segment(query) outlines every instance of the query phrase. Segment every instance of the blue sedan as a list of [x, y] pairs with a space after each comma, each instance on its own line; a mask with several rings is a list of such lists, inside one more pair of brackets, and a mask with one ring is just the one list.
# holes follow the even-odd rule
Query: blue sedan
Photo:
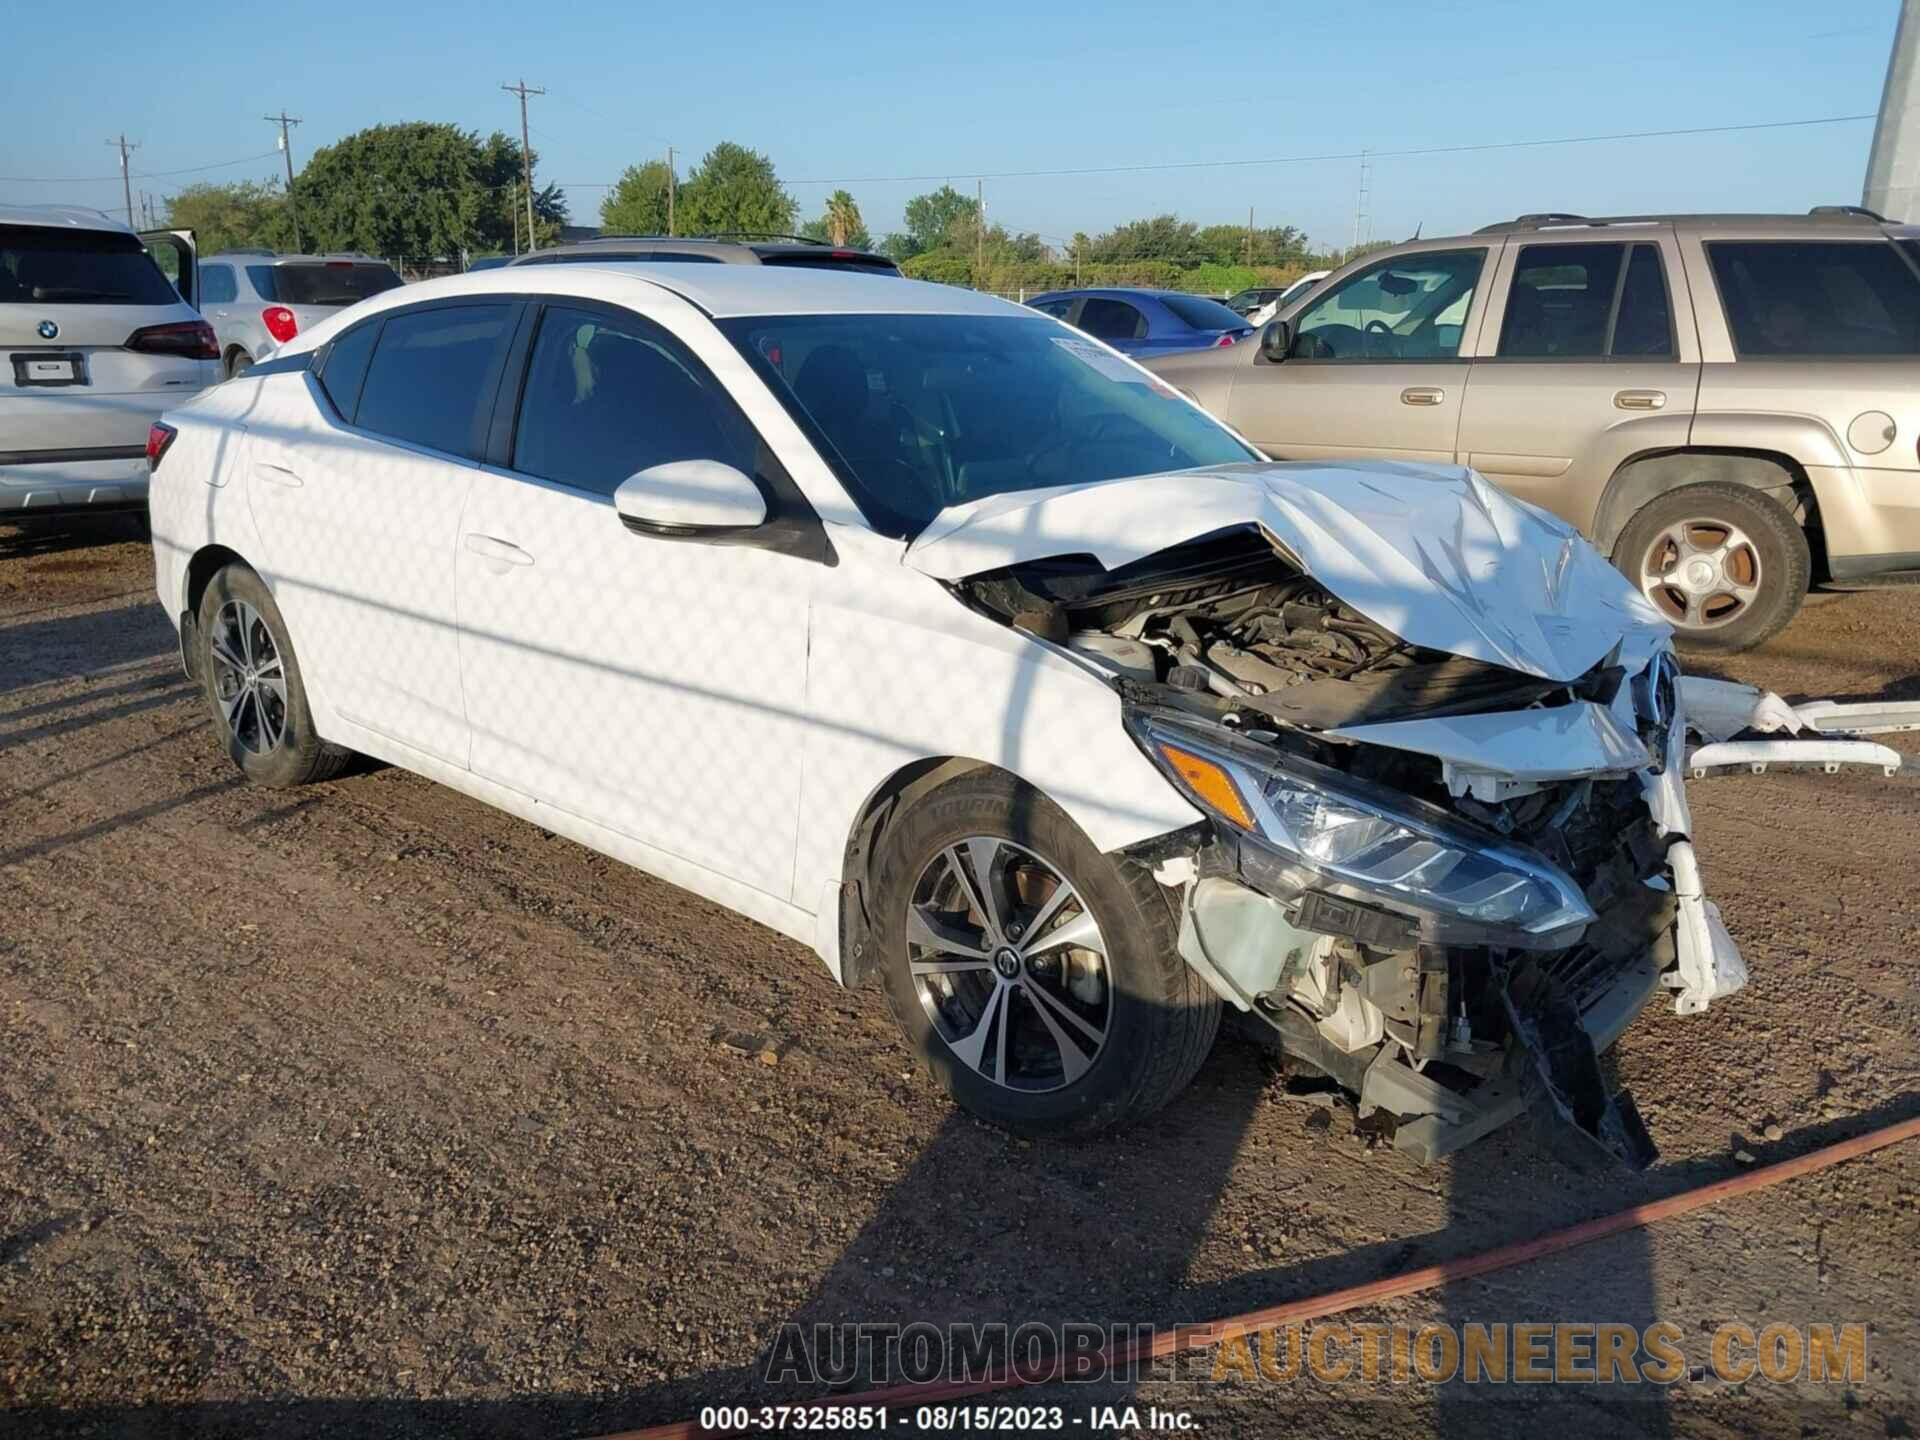
[[1231, 345], [1249, 339], [1254, 333], [1244, 318], [1218, 302], [1182, 292], [1117, 288], [1061, 291], [1035, 296], [1027, 302], [1030, 306], [1066, 322], [1135, 358]]

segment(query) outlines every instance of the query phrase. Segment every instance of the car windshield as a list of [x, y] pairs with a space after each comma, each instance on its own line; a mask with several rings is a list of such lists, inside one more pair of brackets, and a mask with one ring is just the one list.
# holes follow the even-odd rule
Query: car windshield
[[287, 305], [310, 306], [345, 306], [402, 285], [400, 278], [388, 265], [376, 263], [327, 262], [249, 267], [249, 276], [263, 298]]
[[877, 532], [904, 540], [918, 534], [944, 508], [992, 495], [1254, 460], [1260, 456], [1161, 382], [1084, 336], [1050, 319], [1034, 316], [840, 314], [738, 318], [716, 322], [814, 440]]
[[1213, 331], [1245, 328], [1245, 319], [1220, 302], [1188, 295], [1161, 295], [1160, 301], [1183, 322], [1194, 329]]
[[173, 305], [179, 303], [179, 296], [134, 235], [107, 231], [0, 227], [0, 303]]

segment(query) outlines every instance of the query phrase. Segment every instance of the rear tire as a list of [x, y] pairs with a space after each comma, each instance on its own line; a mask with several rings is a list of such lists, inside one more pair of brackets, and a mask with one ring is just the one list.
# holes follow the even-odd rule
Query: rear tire
[[227, 365], [227, 378], [233, 378], [239, 376], [251, 368], [254, 362], [251, 356], [240, 350], [235, 350], [229, 355]]
[[314, 728], [299, 667], [284, 621], [270, 591], [253, 571], [238, 563], [221, 569], [208, 584], [197, 613], [198, 668], [216, 732], [236, 765], [249, 780], [266, 787], [283, 788], [332, 778], [349, 762], [351, 752], [320, 739]]
[[1653, 500], [1632, 517], [1617, 541], [1612, 560], [1674, 627], [1676, 644], [1694, 651], [1730, 653], [1755, 648], [1781, 631], [1798, 611], [1810, 583], [1811, 557], [1805, 533], [1788, 512], [1760, 491], [1734, 484], [1714, 482], [1683, 486]]
[[[989, 1123], [1026, 1137], [1090, 1134], [1147, 1116], [1186, 1087], [1211, 1049], [1220, 1021], [1220, 1000], [1180, 957], [1170, 904], [1149, 871], [1103, 856], [1057, 805], [1003, 772], [980, 770], [961, 776], [921, 798], [884, 834], [875, 858], [875, 935], [888, 1002], [909, 1043], [960, 1106]], [[997, 914], [992, 925], [981, 922], [982, 895]]]

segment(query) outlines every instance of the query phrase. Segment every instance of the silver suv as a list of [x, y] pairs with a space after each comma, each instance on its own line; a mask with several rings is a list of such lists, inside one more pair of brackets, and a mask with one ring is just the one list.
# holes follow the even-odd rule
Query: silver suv
[[508, 263], [517, 266], [564, 263], [663, 262], [744, 264], [837, 270], [857, 273], [899, 276], [898, 264], [884, 255], [790, 235], [743, 233], [703, 236], [602, 235], [591, 239], [555, 246], [515, 258]]
[[[0, 519], [118, 508], [144, 509], [148, 494], [148, 456], [153, 424], [163, 411], [181, 404], [218, 379], [213, 333], [199, 314], [173, 286], [131, 229], [99, 212], [68, 207], [0, 207]], [[154, 249], [167, 248], [176, 269], [191, 266], [191, 245], [177, 236], [158, 235]]]
[[1157, 358], [1149, 366], [1279, 460], [1363, 456], [1461, 463], [1580, 528], [1629, 575], [1696, 649], [1745, 650], [1778, 632], [1796, 612], [1811, 579], [1851, 580], [1920, 566], [1920, 227], [1899, 227], [1856, 207], [1821, 207], [1806, 215], [1525, 216], [1461, 237], [1415, 241], [1353, 261], [1279, 313], [1254, 346]]
[[268, 348], [282, 344], [344, 306], [402, 285], [402, 279], [387, 263], [362, 255], [283, 255], [262, 251], [230, 251], [203, 258], [199, 263], [200, 305], [217, 334], [224, 373], [228, 377], [243, 372]]

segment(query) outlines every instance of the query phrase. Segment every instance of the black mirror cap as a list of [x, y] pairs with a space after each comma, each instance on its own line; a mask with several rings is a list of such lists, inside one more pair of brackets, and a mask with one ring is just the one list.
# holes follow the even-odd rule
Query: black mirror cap
[[1288, 358], [1292, 350], [1295, 336], [1294, 327], [1289, 320], [1272, 320], [1264, 327], [1260, 340], [1260, 351], [1263, 359], [1270, 363], [1282, 363]]

